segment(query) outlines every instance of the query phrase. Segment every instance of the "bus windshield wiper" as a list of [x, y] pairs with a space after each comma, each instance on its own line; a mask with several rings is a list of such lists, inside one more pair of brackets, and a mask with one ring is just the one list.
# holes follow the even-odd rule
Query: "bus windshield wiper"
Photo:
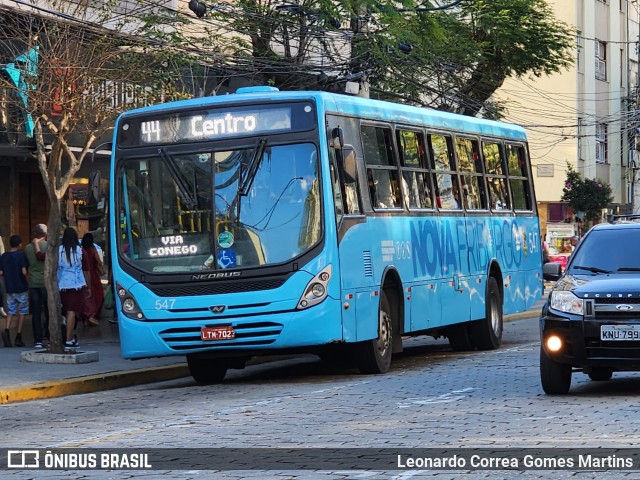
[[578, 266], [574, 266], [571, 268], [578, 270], [586, 270], [595, 273], [609, 274], [613, 272], [596, 267]]
[[160, 148], [158, 152], [178, 188], [180, 194], [188, 210], [189, 209], [193, 209], [197, 203], [195, 195], [189, 185], [185, 180], [181, 173], [178, 170], [176, 166], [175, 161], [164, 148]]
[[261, 163], [266, 146], [266, 138], [261, 138], [254, 149], [245, 175], [241, 178], [238, 190], [238, 196], [246, 196], [250, 189], [258, 169]]

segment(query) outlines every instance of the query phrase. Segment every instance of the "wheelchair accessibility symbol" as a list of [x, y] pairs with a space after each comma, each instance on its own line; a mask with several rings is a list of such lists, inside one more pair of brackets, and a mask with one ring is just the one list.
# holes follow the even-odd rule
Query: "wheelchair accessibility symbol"
[[235, 250], [227, 249], [222, 250], [218, 250], [218, 264], [219, 268], [225, 269], [232, 268], [236, 266], [236, 255]]

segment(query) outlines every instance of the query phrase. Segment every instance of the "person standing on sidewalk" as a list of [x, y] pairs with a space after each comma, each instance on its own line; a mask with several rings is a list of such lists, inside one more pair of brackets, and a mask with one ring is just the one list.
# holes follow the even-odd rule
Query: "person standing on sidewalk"
[[[0, 316], [4, 317], [8, 316], [4, 308], [4, 294], [3, 292], [4, 288], [2, 284], [2, 282], [0, 282]], [[1, 235], [2, 233], [0, 230], [0, 258], [5, 253], [5, 249], [3, 240]]]
[[14, 345], [18, 347], [23, 347], [22, 333], [25, 317], [29, 312], [28, 289], [28, 284], [27, 280], [28, 276], [28, 264], [26, 256], [20, 249], [22, 242], [20, 235], [12, 235], [10, 238], [10, 250], [4, 253], [0, 259], [0, 275], [4, 277], [7, 296], [8, 315], [5, 322], [5, 328], [2, 334], [2, 339], [5, 347], [11, 347], [10, 332], [12, 325], [13, 318], [17, 313], [18, 319], [18, 325]]
[[77, 231], [72, 227], [67, 227], [64, 231], [59, 251], [59, 262], [57, 274], [62, 306], [66, 317], [66, 341], [64, 346], [68, 348], [76, 348], [79, 344], [74, 334], [77, 315], [85, 313], [85, 300], [91, 293], [86, 291], [89, 283], [89, 275], [82, 248], [79, 243]]
[[[44, 277], [45, 253], [47, 249], [47, 225], [43, 224], [39, 224], [35, 226], [34, 239], [25, 247], [24, 251], [28, 261], [29, 285], [29, 295], [32, 318], [32, 325], [34, 340], [34, 348], [43, 348], [43, 338], [49, 339], [49, 315], [47, 294]], [[44, 311], [44, 337], [43, 332], [42, 314]]]
[[86, 233], [83, 237], [81, 243], [89, 274], [89, 280], [88, 284], [90, 296], [87, 300], [87, 304], [85, 313], [89, 324], [94, 326], [99, 324], [100, 315], [104, 301], [104, 293], [101, 278], [104, 274], [103, 264], [94, 243], [94, 236], [90, 233]]

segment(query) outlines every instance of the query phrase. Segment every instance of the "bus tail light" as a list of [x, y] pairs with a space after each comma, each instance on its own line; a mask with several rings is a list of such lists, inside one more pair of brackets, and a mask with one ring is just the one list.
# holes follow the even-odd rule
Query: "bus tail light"
[[133, 296], [124, 288], [117, 284], [116, 285], [116, 291], [121, 303], [121, 310], [124, 315], [130, 318], [137, 320], [146, 320], [141, 310]]
[[305, 290], [298, 303], [297, 308], [299, 310], [305, 309], [316, 305], [324, 300], [327, 295], [327, 287], [331, 277], [332, 268], [330, 264], [319, 273], [311, 279], [305, 288]]

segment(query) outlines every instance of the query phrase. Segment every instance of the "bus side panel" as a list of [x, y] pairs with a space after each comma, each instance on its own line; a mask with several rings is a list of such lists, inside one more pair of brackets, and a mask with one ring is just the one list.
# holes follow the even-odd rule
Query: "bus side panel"
[[486, 277], [488, 273], [490, 261], [493, 256], [489, 230], [489, 224], [490, 218], [485, 216], [467, 217], [466, 232], [466, 237], [469, 275], [464, 286], [469, 291], [470, 303], [470, 320], [477, 320], [485, 317], [485, 313]]
[[538, 218], [522, 216], [509, 219], [494, 219], [492, 226], [492, 232], [495, 244], [495, 256], [503, 271], [504, 301], [504, 314], [516, 313], [526, 310], [542, 296], [544, 286], [541, 277], [541, 245]]
[[343, 293], [341, 314], [342, 316], [343, 340], [348, 343], [357, 341], [357, 331], [356, 316], [357, 312], [356, 305], [357, 292], [354, 290], [344, 290]]
[[413, 331], [425, 330], [434, 326], [440, 322], [440, 303], [437, 286], [437, 282], [433, 281], [424, 284], [412, 286], [411, 291], [410, 313], [411, 317], [410, 330]]
[[379, 295], [374, 295], [374, 291], [361, 291], [356, 293], [356, 316], [357, 340], [362, 341], [372, 339], [378, 337], [378, 317]]

